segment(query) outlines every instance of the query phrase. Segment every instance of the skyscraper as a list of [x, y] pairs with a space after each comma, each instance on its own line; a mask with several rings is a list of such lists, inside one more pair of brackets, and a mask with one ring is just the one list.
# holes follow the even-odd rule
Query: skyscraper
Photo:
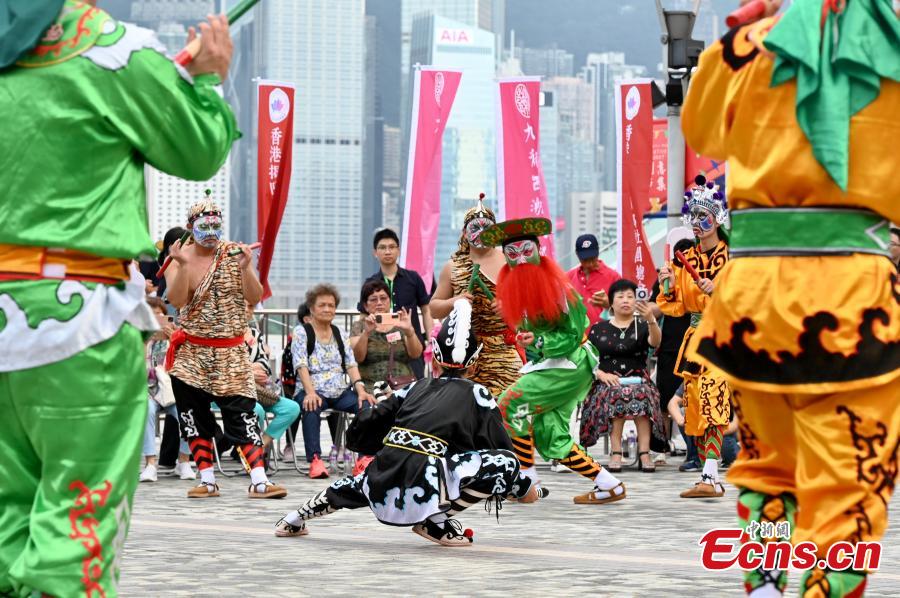
[[414, 16], [428, 12], [454, 20], [461, 24], [493, 32], [499, 38], [495, 43], [495, 47], [502, 46], [505, 23], [505, 3], [501, 0], [402, 0], [401, 17], [401, 80], [405, 86], [409, 83], [408, 77], [410, 66], [415, 63], [410, 61], [410, 48]]
[[[162, 173], [150, 167], [145, 167], [149, 225], [152, 237], [159, 239], [171, 227], [184, 226], [188, 207], [203, 196], [205, 189], [211, 189], [213, 198], [225, 211], [227, 224], [231, 221], [229, 177], [230, 173], [229, 159], [210, 181], [198, 182], [188, 181]], [[174, 54], [184, 46], [187, 38], [187, 27], [204, 20], [207, 14], [214, 12], [215, 4], [212, 0], [135, 0], [131, 5], [130, 20], [137, 24], [155, 31], [169, 54]]]
[[616, 145], [614, 107], [615, 83], [620, 80], [647, 76], [647, 68], [641, 65], [630, 65], [625, 63], [625, 54], [621, 52], [588, 53], [586, 65], [582, 70], [582, 76], [593, 88], [595, 99], [595, 142], [603, 148], [599, 155], [602, 160], [600, 164], [602, 190], [616, 190]]
[[558, 254], [560, 247], [560, 225], [566, 221], [561, 218], [559, 195], [560, 180], [559, 175], [559, 137], [559, 113], [554, 94], [543, 89], [540, 95], [539, 121], [540, 141], [540, 158], [547, 197], [549, 214], [553, 224], [555, 248]]
[[344, 297], [342, 307], [353, 306], [363, 277], [360, 264], [362, 251], [369, 251], [371, 237], [363, 238], [362, 211], [372, 207], [363, 205], [363, 149], [365, 141], [365, 112], [367, 97], [365, 86], [366, 29], [364, 0], [268, 0], [261, 4], [265, 33], [261, 48], [266, 78], [295, 83], [296, 88], [293, 159], [291, 190], [278, 239], [270, 277], [274, 306], [296, 306], [309, 287], [319, 282], [333, 282]]
[[401, 164], [402, 159], [401, 152], [401, 128], [384, 125], [383, 131], [382, 158], [383, 166], [382, 206], [382, 221], [384, 226], [400, 231], [402, 226], [403, 214], [403, 209], [401, 189], [402, 185], [401, 176], [402, 169]]
[[[377, 20], [375, 16], [365, 16], [366, 33], [365, 89], [366, 97], [364, 115], [365, 136], [363, 165], [364, 169], [363, 184], [362, 238], [371, 238], [375, 230], [381, 227], [383, 223], [382, 209], [383, 159], [382, 155], [384, 120], [380, 108], [376, 91], [377, 57]], [[372, 252], [362, 251], [360, 258], [361, 271], [366, 274], [376, 271], [379, 265]]]
[[195, 25], [201, 21], [205, 21], [206, 15], [216, 13], [216, 2], [212, 0], [133, 0], [131, 7], [130, 21], [158, 32], [162, 23], [178, 23], [185, 26]]
[[[557, 226], [555, 237], [557, 255], [564, 256], [569, 253], [576, 237], [582, 233], [595, 231], [579, 229], [577, 221], [570, 221], [572, 194], [578, 192], [591, 192], [597, 190], [597, 180], [594, 172], [596, 151], [594, 140], [594, 96], [592, 87], [581, 78], [571, 77], [554, 77], [542, 82], [542, 89], [553, 95], [558, 115], [557, 182], [557, 206], [554, 214], [565, 223], [563, 227]], [[542, 112], [542, 147], [545, 142], [544, 121]]]
[[443, 171], [441, 201], [441, 220], [435, 257], [437, 269], [456, 247], [465, 211], [474, 206], [480, 193], [485, 192], [489, 203], [495, 206], [496, 180], [495, 139], [495, 37], [493, 32], [464, 24], [446, 17], [424, 14], [413, 20], [410, 61], [416, 63], [462, 69], [463, 74], [443, 138]]
[[226, 223], [229, 238], [240, 242], [251, 243], [258, 240], [257, 221], [256, 117], [257, 87], [254, 79], [262, 74], [260, 42], [261, 10], [257, 8], [244, 16], [239, 23], [231, 27], [234, 50], [228, 76], [223, 85], [226, 100], [233, 109], [242, 137], [234, 142], [230, 155], [231, 170]]
[[571, 77], [574, 73], [574, 55], [564, 50], [554, 47], [537, 49], [525, 47], [519, 47], [514, 50], [521, 63], [521, 69], [525, 75], [546, 77], [567, 76]]
[[[401, 31], [401, 120], [400, 125], [403, 132], [403, 152], [407, 152], [410, 117], [411, 82], [410, 67], [418, 61], [422, 64], [429, 64], [420, 58], [411, 59], [413, 22], [416, 16], [425, 16], [429, 14], [443, 17], [453, 20], [466, 27], [473, 27], [492, 32], [495, 38], [494, 44], [495, 52], [494, 56], [495, 64], [499, 59], [500, 49], [503, 43], [505, 28], [505, 0], [402, 0], [400, 25]], [[416, 56], [423, 56], [420, 49]]]

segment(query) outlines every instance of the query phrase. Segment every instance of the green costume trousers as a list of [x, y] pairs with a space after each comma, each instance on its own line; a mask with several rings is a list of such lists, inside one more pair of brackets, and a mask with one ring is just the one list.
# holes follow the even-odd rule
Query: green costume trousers
[[146, 416], [146, 370], [141, 332], [125, 323], [116, 335], [65, 360], [43, 366], [0, 374], [0, 564], [0, 595], [27, 596], [45, 594], [59, 597], [80, 596], [116, 596], [121, 554], [130, 521], [132, 498], [136, 488], [141, 442]]
[[575, 441], [569, 432], [569, 423], [573, 412], [579, 403], [583, 401], [592, 383], [591, 363], [585, 351], [581, 351], [575, 369], [555, 368], [533, 371], [524, 375], [504, 392], [500, 399], [499, 404], [510, 437], [533, 436], [535, 448], [545, 460], [563, 459], [568, 456]]

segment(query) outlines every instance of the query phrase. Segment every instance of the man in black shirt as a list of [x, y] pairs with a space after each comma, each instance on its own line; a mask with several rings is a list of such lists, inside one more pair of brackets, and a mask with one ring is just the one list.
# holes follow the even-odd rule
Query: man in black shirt
[[[424, 345], [433, 327], [433, 320], [429, 309], [430, 293], [426, 291], [423, 280], [417, 272], [400, 267], [398, 263], [400, 252], [399, 238], [393, 230], [385, 228], [375, 232], [373, 243], [373, 252], [380, 265], [380, 269], [366, 280], [381, 279], [388, 285], [392, 301], [391, 312], [397, 312], [403, 307], [410, 311], [413, 328]], [[424, 377], [424, 362], [421, 357], [409, 363], [418, 379]], [[419, 318], [419, 308], [422, 313], [422, 319]], [[362, 305], [357, 307], [362, 312]]]

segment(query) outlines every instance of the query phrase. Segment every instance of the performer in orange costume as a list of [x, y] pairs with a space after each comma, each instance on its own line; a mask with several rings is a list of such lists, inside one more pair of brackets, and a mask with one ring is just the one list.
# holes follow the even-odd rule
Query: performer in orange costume
[[727, 204], [713, 183], [700, 175], [695, 179], [696, 185], [691, 192], [687, 192], [683, 212], [684, 223], [692, 229], [698, 243], [683, 256], [689, 266], [672, 270], [667, 263], [659, 272], [659, 279], [662, 290], [668, 280], [668, 293], [662, 292], [657, 297], [657, 303], [663, 313], [675, 317], [691, 314], [691, 326], [686, 332], [676, 363], [675, 372], [684, 379], [685, 419], [685, 433], [694, 438], [702, 466], [701, 480], [691, 488], [681, 493], [681, 498], [715, 498], [724, 496], [724, 487], [718, 480], [718, 466], [725, 432], [731, 413], [729, 387], [720, 372], [687, 359], [685, 350], [697, 328], [716, 287], [714, 280], [728, 262], [727, 238], [721, 228], [728, 220]]
[[[887, 525], [887, 506], [896, 480], [900, 405], [896, 381], [900, 374], [900, 284], [887, 252], [889, 220], [900, 221], [900, 159], [894, 148], [900, 128], [900, 19], [888, 0], [795, 0], [781, 19], [768, 18], [733, 30], [703, 54], [684, 106], [683, 125], [686, 140], [697, 152], [728, 161], [732, 227], [731, 260], [718, 277], [716, 289], [688, 351], [689, 358], [724, 371], [733, 393], [741, 425], [742, 451], [727, 478], [742, 489], [737, 510], [742, 521], [788, 521], [793, 528], [792, 542], [816, 542], [820, 560], [836, 542], [856, 543], [881, 539]], [[800, 583], [801, 596], [861, 596], [866, 583], [866, 570], [825, 570], [806, 571]], [[785, 572], [758, 570], [746, 575], [746, 590], [753, 595], [771, 595], [785, 589]], [[770, 2], [771, 15], [781, 2]]]

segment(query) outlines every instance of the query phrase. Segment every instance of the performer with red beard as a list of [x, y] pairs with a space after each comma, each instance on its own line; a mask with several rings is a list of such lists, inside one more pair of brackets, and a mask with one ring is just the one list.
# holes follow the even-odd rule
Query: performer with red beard
[[509, 326], [518, 332], [517, 341], [527, 348], [530, 359], [519, 371], [524, 375], [501, 395], [499, 405], [523, 473], [538, 483], [534, 462], [534, 448], [547, 460], [554, 460], [595, 482], [594, 490], [574, 498], [575, 504], [605, 504], [625, 498], [625, 486], [576, 444], [569, 432], [569, 423], [573, 411], [589, 390], [598, 359], [591, 344], [585, 342], [585, 332], [589, 324], [585, 308], [566, 275], [552, 259], [540, 255], [538, 237], [551, 233], [551, 221], [541, 218], [528, 218], [499, 223], [484, 230], [480, 237], [485, 246], [502, 246], [507, 263], [500, 272], [497, 295], [503, 317]]

